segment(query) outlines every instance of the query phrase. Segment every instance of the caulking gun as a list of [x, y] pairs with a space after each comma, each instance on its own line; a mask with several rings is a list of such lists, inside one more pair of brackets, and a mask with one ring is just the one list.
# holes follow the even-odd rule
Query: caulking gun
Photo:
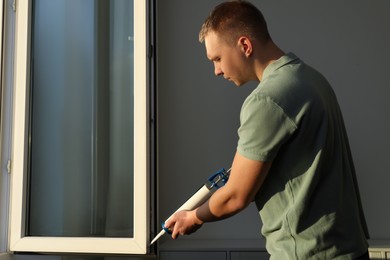
[[[179, 211], [186, 210], [192, 210], [198, 207], [208, 200], [215, 191], [221, 187], [225, 185], [228, 180], [230, 173], [230, 169], [226, 171], [223, 167], [222, 169], [218, 171], [210, 176], [205, 184], [193, 195], [179, 208], [175, 212], [175, 213]], [[162, 229], [158, 235], [154, 238], [150, 244], [151, 245], [156, 241], [163, 235], [166, 233], [170, 233], [170, 231], [165, 227], [165, 223], [173, 214], [162, 224]]]

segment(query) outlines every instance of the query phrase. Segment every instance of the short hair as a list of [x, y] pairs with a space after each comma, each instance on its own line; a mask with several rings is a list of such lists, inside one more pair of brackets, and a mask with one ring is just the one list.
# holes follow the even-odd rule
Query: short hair
[[261, 11], [252, 4], [246, 1], [240, 0], [234, 0], [236, 1], [225, 2], [217, 5], [205, 20], [199, 34], [199, 41], [202, 43], [209, 32], [213, 31], [218, 34], [230, 43], [234, 43], [240, 36], [245, 36], [253, 40], [254, 39], [265, 42], [271, 39], [270, 35], [268, 31], [267, 24]]

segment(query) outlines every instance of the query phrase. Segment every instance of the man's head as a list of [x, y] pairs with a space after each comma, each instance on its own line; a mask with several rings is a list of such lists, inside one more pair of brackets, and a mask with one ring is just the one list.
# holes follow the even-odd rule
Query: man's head
[[206, 36], [211, 32], [218, 34], [221, 38], [225, 39], [228, 43], [233, 44], [242, 36], [248, 37], [252, 41], [256, 40], [262, 42], [270, 40], [270, 36], [268, 31], [266, 22], [261, 12], [252, 4], [246, 1], [239, 1], [235, 1], [225, 2], [218, 5], [214, 9], [206, 19], [203, 24], [199, 36], [199, 41], [203, 42]]
[[216, 6], [204, 23], [200, 32], [199, 37], [200, 42], [205, 42], [207, 56], [214, 64], [214, 73], [218, 76], [222, 76], [226, 79], [233, 82], [239, 87], [249, 81], [256, 80], [261, 80], [262, 71], [269, 61], [267, 54], [273, 53], [274, 45], [269, 35], [266, 23], [262, 14], [255, 6], [248, 2], [244, 1], [230, 1]]

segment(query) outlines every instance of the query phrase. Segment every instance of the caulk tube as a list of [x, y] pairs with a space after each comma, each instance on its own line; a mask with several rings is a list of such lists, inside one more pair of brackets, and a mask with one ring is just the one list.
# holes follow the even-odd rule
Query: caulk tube
[[209, 199], [214, 192], [225, 184], [229, 177], [230, 168], [227, 172], [225, 169], [222, 169], [211, 176], [206, 184], [205, 184], [180, 207], [162, 224], [162, 229], [158, 235], [154, 238], [150, 244], [151, 245], [156, 241], [163, 235], [166, 233], [170, 233], [168, 229], [165, 228], [164, 223], [170, 219], [176, 212], [184, 210], [192, 210], [200, 206]]

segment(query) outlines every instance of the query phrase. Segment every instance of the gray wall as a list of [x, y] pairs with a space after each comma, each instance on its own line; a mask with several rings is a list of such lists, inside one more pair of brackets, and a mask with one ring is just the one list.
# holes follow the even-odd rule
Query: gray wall
[[[388, 99], [390, 92], [386, 76], [389, 72], [390, 49], [390, 1], [384, 0], [312, 1], [308, 0], [300, 1], [273, 0], [257, 1], [252, 0], [263, 12], [268, 22], [270, 31], [276, 43], [286, 51], [292, 51], [309, 64], [321, 71], [333, 85], [343, 110], [357, 171], [363, 203], [372, 239], [390, 239], [390, 228], [389, 191], [390, 175], [387, 165], [390, 143], [390, 125], [388, 113], [390, 109]], [[158, 90], [159, 148], [159, 184], [160, 220], [165, 219], [200, 186], [210, 174], [222, 167], [229, 168], [236, 148], [239, 111], [244, 99], [257, 84], [251, 84], [238, 88], [225, 80], [214, 76], [212, 64], [206, 59], [204, 46], [198, 42], [198, 32], [203, 21], [212, 8], [221, 1], [209, 0], [158, 0], [157, 24], [158, 34]], [[259, 238], [261, 225], [254, 205], [231, 219], [216, 223], [207, 224], [195, 234], [184, 239], [226, 239]]]

